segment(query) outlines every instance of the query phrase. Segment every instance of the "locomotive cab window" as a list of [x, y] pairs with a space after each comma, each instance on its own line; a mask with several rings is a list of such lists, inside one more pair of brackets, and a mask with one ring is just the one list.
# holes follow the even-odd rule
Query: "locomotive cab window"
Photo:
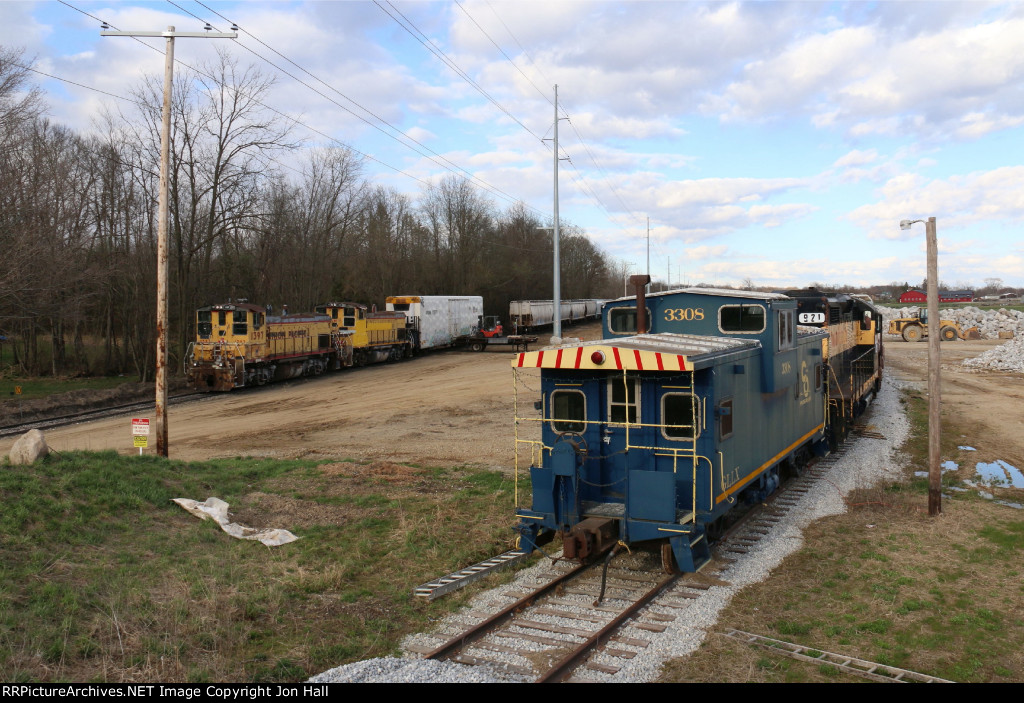
[[666, 439], [675, 440], [693, 439], [700, 431], [699, 400], [695, 402], [694, 396], [688, 393], [667, 393], [662, 396], [661, 407], [661, 428], [662, 434]]
[[611, 377], [608, 382], [608, 414], [609, 422], [618, 424], [639, 422], [639, 389], [635, 378]]
[[342, 325], [347, 328], [355, 326], [356, 315], [355, 314], [355, 308], [344, 307], [344, 313]]
[[731, 333], [747, 333], [751, 334], [763, 332], [766, 326], [766, 312], [764, 306], [757, 304], [747, 305], [724, 305], [719, 308], [719, 327], [722, 332]]
[[[608, 321], [610, 331], [614, 334], [637, 334], [637, 308], [635, 307], [618, 307], [610, 309]], [[651, 312], [650, 308], [646, 308], [648, 324], [649, 327], [651, 317]]]
[[247, 316], [247, 312], [235, 311], [233, 314], [233, 323], [232, 334], [244, 336], [248, 333]]
[[212, 336], [212, 313], [207, 310], [199, 310], [197, 316], [197, 332], [200, 337], [206, 339]]
[[224, 311], [218, 311], [218, 325], [222, 327], [226, 325], [227, 317], [227, 313]]
[[572, 390], [557, 390], [551, 393], [551, 408], [552, 428], [557, 432], [568, 432], [579, 433], [585, 431], [586, 413], [586, 400], [585, 395], [582, 391]]

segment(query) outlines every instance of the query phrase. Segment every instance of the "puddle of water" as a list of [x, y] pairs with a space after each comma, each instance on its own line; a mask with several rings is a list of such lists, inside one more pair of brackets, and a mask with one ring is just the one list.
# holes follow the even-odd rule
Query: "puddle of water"
[[940, 463], [940, 465], [943, 473], [951, 471], [956, 471], [959, 467], [953, 460], [948, 460]]
[[1024, 504], [1010, 502], [999, 500], [995, 501], [995, 503], [1017, 509], [1024, 509]]
[[964, 445], [966, 446], [958, 446], [959, 451], [960, 450], [967, 451], [976, 451], [975, 448], [968, 446]]
[[1002, 460], [997, 460], [993, 462], [980, 462], [976, 464], [976, 472], [982, 483], [990, 485], [1008, 485], [1017, 488], [1024, 488], [1024, 476], [1019, 469]]

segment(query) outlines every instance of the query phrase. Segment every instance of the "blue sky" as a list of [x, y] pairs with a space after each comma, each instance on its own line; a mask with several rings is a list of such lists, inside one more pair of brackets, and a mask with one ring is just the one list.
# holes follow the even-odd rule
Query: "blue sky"
[[[937, 217], [940, 248], [940, 278], [951, 286], [984, 285], [989, 278], [1024, 287], [1024, 4], [971, 2], [507, 2], [496, 0], [448, 2], [80, 2], [0, 2], [0, 45], [23, 48], [39, 70], [117, 95], [162, 70], [162, 56], [130, 39], [100, 37], [98, 23], [79, 9], [124, 30], [202, 29], [194, 15], [224, 31], [231, 20], [243, 30], [239, 40], [179, 40], [175, 57], [190, 66], [212, 58], [215, 44], [278, 79], [266, 100], [282, 112], [391, 166], [367, 161], [367, 175], [416, 197], [425, 183], [451, 172], [366, 125], [246, 50], [272, 55], [256, 38], [371, 112], [410, 136], [487, 185], [498, 208], [520, 199], [548, 218], [552, 209], [552, 160], [553, 86], [557, 83], [563, 118], [558, 131], [563, 157], [559, 183], [561, 222], [579, 225], [603, 249], [638, 272], [646, 265], [646, 221], [650, 218], [652, 276], [674, 282], [753, 283], [783, 288], [810, 284], [919, 283], [925, 274], [924, 225], [901, 232], [898, 220]], [[38, 76], [54, 120], [85, 130], [114, 98]], [[500, 105], [500, 109], [391, 17], [404, 19]], [[326, 140], [300, 125], [297, 133], [312, 145]]]

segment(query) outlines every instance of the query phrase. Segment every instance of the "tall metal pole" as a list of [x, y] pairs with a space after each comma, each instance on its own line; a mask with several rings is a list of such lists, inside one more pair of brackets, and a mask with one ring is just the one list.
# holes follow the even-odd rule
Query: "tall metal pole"
[[[647, 249], [646, 253], [647, 255], [647, 259], [646, 274], [650, 277], [651, 270], [650, 265], [650, 230], [649, 215], [646, 219], [647, 225]], [[647, 285], [649, 286], [649, 282]]]
[[941, 498], [940, 436], [941, 432], [940, 402], [941, 398], [940, 380], [940, 321], [938, 303], [938, 280], [936, 218], [931, 216], [926, 222], [927, 267], [928, 351], [929, 406], [928, 419], [929, 495], [929, 516], [937, 516], [942, 512]]
[[554, 87], [554, 110], [553, 161], [554, 183], [553, 208], [553, 246], [554, 250], [553, 267], [553, 336], [560, 340], [561, 336], [560, 291], [560, 244], [559, 211], [558, 175], [559, 167], [558, 140], [558, 96], [556, 83]]
[[157, 454], [167, 458], [169, 453], [168, 426], [166, 413], [167, 397], [167, 338], [169, 322], [167, 298], [168, 294], [168, 223], [169, 197], [168, 193], [170, 125], [175, 37], [212, 38], [237, 38], [237, 32], [175, 32], [175, 26], [169, 26], [165, 32], [103, 30], [101, 36], [166, 37], [165, 68], [162, 113], [161, 153], [158, 205], [157, 313], [155, 381], [155, 419]]

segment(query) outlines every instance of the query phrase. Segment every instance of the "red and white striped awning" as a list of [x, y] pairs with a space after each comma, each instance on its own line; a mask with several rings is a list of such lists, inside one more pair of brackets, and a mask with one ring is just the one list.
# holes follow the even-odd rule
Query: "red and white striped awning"
[[656, 335], [640, 335], [619, 339], [569, 345], [518, 354], [511, 364], [518, 368], [649, 371], [694, 371], [695, 356], [704, 359], [743, 348], [757, 346], [756, 342], [717, 337], [704, 337], [693, 335], [660, 334]]

